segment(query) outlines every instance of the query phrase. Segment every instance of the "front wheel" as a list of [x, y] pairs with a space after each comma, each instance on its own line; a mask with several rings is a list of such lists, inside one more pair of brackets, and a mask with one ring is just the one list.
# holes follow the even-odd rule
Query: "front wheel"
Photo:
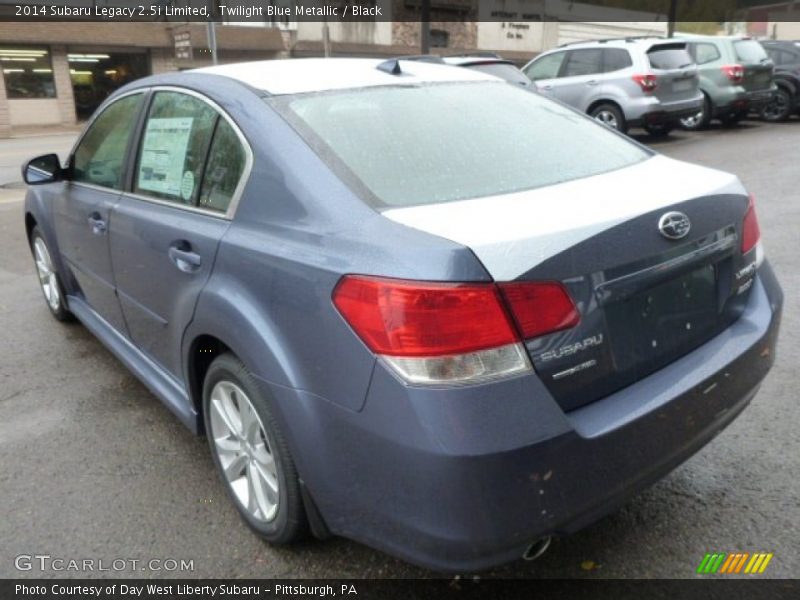
[[254, 378], [240, 361], [231, 354], [223, 354], [212, 362], [205, 378], [203, 392], [205, 427], [213, 459], [228, 493], [245, 522], [259, 535], [272, 544], [287, 544], [304, 537], [307, 526], [297, 472], [286, 441], [273, 415], [267, 398]]
[[49, 248], [38, 226], [33, 229], [31, 236], [31, 248], [33, 255], [41, 289], [47, 305], [53, 317], [59, 321], [66, 322], [74, 320], [72, 313], [66, 308], [64, 291]]
[[617, 107], [611, 104], [601, 104], [593, 109], [590, 113], [590, 116], [599, 122], [622, 133], [627, 132], [627, 125], [623, 114]]
[[761, 118], [768, 122], [778, 122], [787, 120], [792, 112], [792, 97], [790, 93], [783, 88], [778, 88], [770, 101], [761, 111]]

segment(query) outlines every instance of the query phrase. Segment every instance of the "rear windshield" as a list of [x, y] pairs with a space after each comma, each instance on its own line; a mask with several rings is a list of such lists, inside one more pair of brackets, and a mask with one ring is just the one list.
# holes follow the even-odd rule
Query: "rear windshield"
[[646, 150], [568, 108], [519, 87], [500, 82], [463, 82], [438, 84], [390, 86], [267, 98], [335, 171], [369, 203], [379, 208], [439, 203], [502, 194], [540, 187], [615, 170], [643, 161], [651, 155]]
[[738, 60], [746, 62], [759, 62], [767, 58], [766, 50], [755, 40], [742, 40], [734, 42], [734, 47]]
[[532, 82], [518, 68], [513, 65], [505, 63], [481, 63], [467, 66], [471, 69], [483, 72], [505, 80], [512, 83], [516, 83], [522, 85], [528, 85]]
[[651, 67], [655, 69], [665, 70], [685, 68], [695, 63], [686, 49], [684, 44], [680, 45], [668, 45], [656, 46], [650, 49], [647, 53]]

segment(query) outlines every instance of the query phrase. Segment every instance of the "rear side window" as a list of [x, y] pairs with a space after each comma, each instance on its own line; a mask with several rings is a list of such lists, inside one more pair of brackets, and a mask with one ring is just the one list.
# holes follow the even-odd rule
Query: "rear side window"
[[227, 210], [234, 195], [245, 167], [246, 159], [245, 151], [238, 136], [226, 119], [220, 117], [214, 136], [210, 151], [207, 165], [200, 190], [199, 204], [201, 208], [223, 212]]
[[734, 48], [738, 60], [745, 62], [758, 63], [764, 59], [768, 58], [766, 52], [759, 42], [753, 40], [742, 40], [734, 42]]
[[683, 44], [678, 45], [665, 45], [655, 46], [648, 50], [647, 54], [650, 64], [653, 69], [666, 70], [671, 70], [684, 68], [692, 65], [694, 61]]
[[721, 55], [720, 55], [719, 51], [715, 45], [710, 43], [697, 43], [690, 46], [693, 50], [694, 57], [697, 64], [701, 65], [709, 63], [719, 59]]
[[397, 207], [438, 203], [503, 194], [545, 186], [611, 171], [646, 160], [650, 155], [646, 150], [564, 106], [521, 88], [500, 81], [447, 83], [409, 86], [402, 85], [276, 97], [264, 99], [287, 119], [325, 162], [368, 203], [377, 207]]
[[136, 171], [134, 191], [146, 195], [183, 204], [194, 204], [205, 162], [218, 114], [210, 105], [196, 97], [177, 92], [162, 91], [155, 94], [149, 112], [142, 139]]
[[119, 99], [107, 107], [92, 123], [76, 149], [73, 160], [73, 181], [91, 184], [118, 190], [123, 187], [122, 174], [129, 140], [144, 94], [135, 94]]
[[530, 64], [524, 71], [527, 76], [533, 81], [547, 79], [553, 79], [558, 77], [562, 65], [567, 52], [558, 52], [543, 57]]
[[579, 50], [574, 50], [570, 52], [562, 76], [567, 77], [596, 74], [602, 72], [602, 49], [583, 49]]
[[603, 50], [603, 71], [607, 73], [624, 69], [632, 66], [632, 60], [628, 51], [623, 49], [613, 48], [608, 48]]

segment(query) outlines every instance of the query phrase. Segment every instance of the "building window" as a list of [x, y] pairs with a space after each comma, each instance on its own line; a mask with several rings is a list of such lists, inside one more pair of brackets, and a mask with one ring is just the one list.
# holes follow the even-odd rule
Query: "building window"
[[449, 32], [444, 30], [432, 29], [430, 31], [430, 46], [433, 47], [445, 48], [448, 47], [449, 39]]
[[52, 66], [49, 49], [44, 48], [11, 47], [0, 46], [0, 65], [2, 65], [7, 97], [11, 99], [32, 98], [56, 98], [56, 93]]

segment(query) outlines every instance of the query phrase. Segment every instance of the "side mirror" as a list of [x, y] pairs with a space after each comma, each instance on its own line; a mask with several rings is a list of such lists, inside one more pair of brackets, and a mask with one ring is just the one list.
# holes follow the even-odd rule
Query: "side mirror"
[[63, 171], [58, 156], [52, 152], [51, 154], [43, 155], [30, 160], [22, 167], [22, 173], [24, 181], [29, 185], [36, 185], [50, 183], [58, 181], [63, 178]]

